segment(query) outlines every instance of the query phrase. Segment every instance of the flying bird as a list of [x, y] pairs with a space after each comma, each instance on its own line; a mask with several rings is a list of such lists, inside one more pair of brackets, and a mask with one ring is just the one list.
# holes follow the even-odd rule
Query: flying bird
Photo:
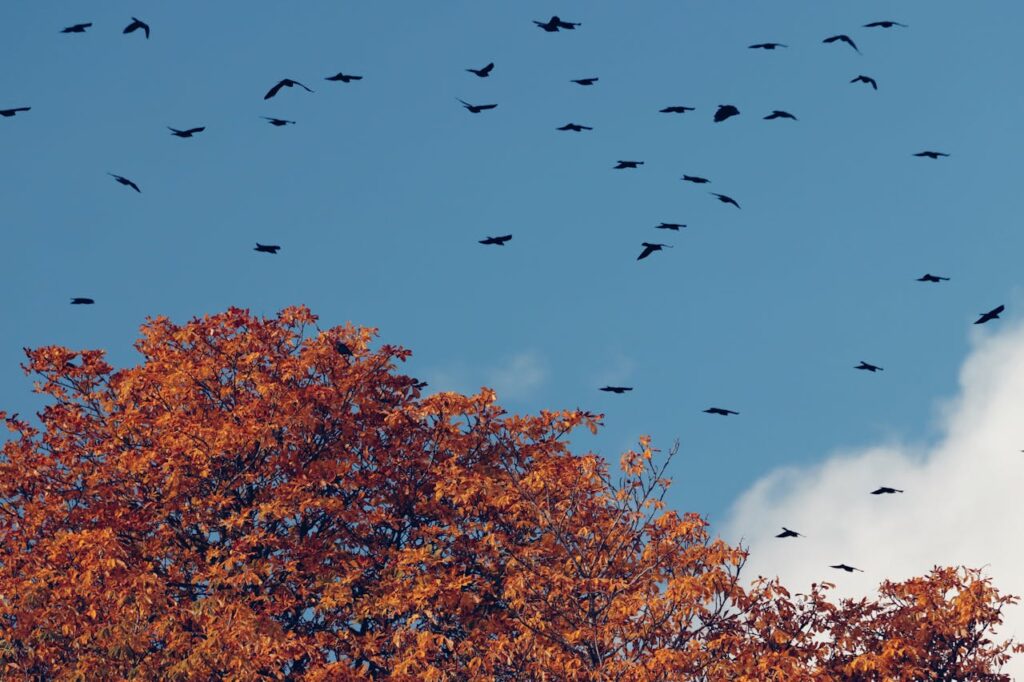
[[496, 245], [503, 246], [504, 244], [512, 239], [512, 235], [510, 234], [496, 237], [492, 237], [488, 236], [485, 240], [479, 240], [479, 244], [490, 245]]
[[644, 161], [631, 161], [619, 160], [616, 166], [612, 169], [635, 169], [644, 164]]
[[852, 574], [854, 571], [865, 572], [861, 569], [857, 568], [842, 563], [837, 565], [832, 565], [829, 567], [836, 569], [842, 570]]
[[266, 119], [271, 125], [278, 127], [284, 126], [290, 124], [295, 124], [295, 121], [288, 120], [272, 117], [263, 116], [262, 118]]
[[735, 411], [727, 409], [715, 407], [711, 407], [702, 411], [705, 413], [723, 416], [738, 415], [739, 413]]
[[0, 117], [14, 117], [17, 113], [31, 110], [31, 107], [15, 107], [17, 108], [6, 109], [0, 110]]
[[774, 50], [779, 47], [787, 48], [789, 45], [773, 42], [769, 42], [765, 43], [761, 43], [750, 45], [748, 49], [753, 49]]
[[632, 391], [634, 389], [632, 387], [618, 386], [605, 386], [599, 389], [600, 391], [609, 392], [617, 394], [622, 394], [628, 391]]
[[484, 67], [477, 69], [466, 69], [466, 71], [470, 72], [481, 78], [485, 78], [489, 76], [495, 65], [492, 61]]
[[934, 160], [942, 157], [946, 157], [951, 156], [947, 153], [932, 151], [923, 151], [914, 154], [915, 157], [926, 157]]
[[978, 320], [973, 323], [975, 324], [983, 324], [995, 319], [999, 319], [999, 315], [1005, 310], [1005, 305], [1001, 305], [985, 313], [981, 314]]
[[580, 23], [568, 22], [563, 21], [557, 16], [552, 16], [551, 19], [546, 22], [542, 22], [534, 20], [533, 23], [547, 32], [557, 32], [561, 29], [572, 30], [581, 25]]
[[859, 75], [850, 81], [850, 83], [855, 83], [860, 82], [871, 85], [873, 89], [877, 90], [878, 88], [876, 80], [868, 76], [863, 75]]
[[557, 128], [557, 130], [562, 131], [569, 131], [580, 132], [585, 130], [589, 131], [594, 129], [588, 126], [573, 123], [569, 123], [565, 125]]
[[265, 245], [257, 242], [254, 250], [263, 253], [276, 254], [282, 248], [278, 245]]
[[459, 102], [461, 102], [465, 108], [473, 114], [477, 114], [485, 110], [493, 109], [497, 107], [497, 104], [478, 105], [473, 105], [466, 102], [462, 100], [457, 98]]
[[854, 367], [856, 369], [869, 371], [873, 373], [879, 371], [885, 371], [881, 367], [862, 361], [861, 360], [859, 365]]
[[684, 113], [688, 111], [693, 111], [696, 109], [694, 107], [680, 106], [673, 105], [675, 106], [668, 106], [659, 110], [659, 113], [676, 113], [680, 114]]
[[172, 131], [172, 135], [181, 138], [191, 138], [192, 136], [205, 130], [205, 127], [198, 127], [192, 128], [185, 130], [179, 130], [168, 126], [168, 129]]
[[848, 36], [844, 34], [840, 34], [826, 38], [822, 42], [827, 44], [832, 43], [839, 41], [847, 43], [851, 47], [856, 51], [860, 53], [859, 49], [852, 39]]
[[705, 184], [710, 183], [709, 179], [698, 176], [685, 175], [681, 179], [684, 181], [690, 182], [698, 184]]
[[773, 110], [772, 113], [764, 117], [765, 120], [772, 120], [781, 118], [790, 119], [795, 121], [798, 120], [797, 117], [788, 112], [779, 110]]
[[86, 23], [81, 23], [70, 26], [62, 29], [61, 33], [67, 33], [65, 34], [76, 33], [84, 33], [86, 29], [94, 25], [90, 22]]
[[314, 92], [313, 90], [301, 83], [292, 79], [286, 78], [280, 81], [276, 84], [265, 94], [264, 99], [267, 100], [277, 95], [280, 90], [285, 87], [289, 87], [297, 86], [301, 87], [309, 92]]
[[929, 273], [927, 273], [915, 281], [924, 282], [938, 283], [942, 281], [949, 281], [949, 277], [936, 276]]
[[891, 488], [892, 487], [881, 486], [869, 494], [876, 495], [902, 493], [903, 493], [903, 490]]
[[877, 21], [873, 22], [863, 25], [863, 27], [870, 28], [878, 27], [885, 28], [891, 28], [895, 26], [907, 28], [909, 26], [898, 22], [885, 20], [883, 21]]
[[638, 256], [637, 260], [641, 260], [646, 258], [654, 252], [657, 251], [663, 250], [663, 248], [673, 248], [669, 245], [665, 244], [642, 242], [643, 249], [642, 253]]
[[720, 202], [733, 205], [737, 208], [741, 208], [737, 201], [730, 197], [726, 195], [712, 192], [710, 192], [713, 196], [717, 197]]
[[714, 122], [722, 122], [733, 116], [739, 115], [740, 111], [733, 105], [720, 105], [714, 115]]
[[125, 177], [108, 172], [108, 175], [112, 176], [117, 182], [123, 185], [131, 188], [135, 190], [136, 192], [141, 193], [140, 188], [133, 182]]
[[91, 305], [95, 303], [94, 299], [86, 297], [73, 297], [70, 303], [73, 305]]
[[144, 31], [146, 39], [149, 39], [150, 35], [150, 26], [146, 23], [132, 16], [132, 22], [123, 29], [123, 34], [128, 34], [140, 29]]
[[783, 538], [804, 537], [803, 535], [795, 531], [789, 529], [785, 527], [781, 527], [784, 531], [774, 536], [777, 538]]
[[657, 229], [665, 229], [677, 231], [688, 226], [686, 224], [670, 223], [662, 222], [654, 227]]
[[332, 76], [326, 77], [325, 80], [339, 82], [348, 83], [354, 81], [362, 80], [364, 78], [362, 76], [354, 75], [348, 75], [340, 72]]
[[582, 86], [590, 86], [599, 81], [599, 77], [592, 77], [590, 78], [574, 79], [569, 82], [573, 82]]

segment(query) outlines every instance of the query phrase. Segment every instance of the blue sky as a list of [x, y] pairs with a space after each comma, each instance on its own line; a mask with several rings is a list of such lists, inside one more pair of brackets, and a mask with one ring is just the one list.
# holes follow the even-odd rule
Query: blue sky
[[[266, 2], [82, 2], [13, 0], [0, 4], [0, 108], [32, 106], [28, 113], [0, 120], [4, 299], [0, 341], [0, 408], [24, 413], [36, 404], [20, 368], [23, 346], [105, 347], [115, 365], [135, 362], [131, 346], [146, 315], [166, 315], [178, 321], [238, 305], [266, 315], [292, 304], [308, 304], [327, 327], [347, 321], [380, 328], [382, 340], [413, 349], [409, 371], [439, 389], [470, 391], [490, 382], [509, 411], [580, 407], [606, 413], [606, 428], [597, 438], [579, 433], [573, 444], [612, 458], [646, 432], [664, 449], [681, 439], [670, 504], [720, 519], [739, 494], [774, 468], [812, 464], [837, 449], [893, 440], [927, 442], [936, 437], [935, 405], [952, 394], [973, 334], [992, 334], [971, 324], [979, 313], [1005, 303], [1009, 325], [1021, 307], [1019, 162], [1023, 4], [1005, 0], [972, 5], [932, 0], [851, 3], [650, 1], [643, 4], [600, 2]], [[556, 14], [582, 27], [549, 35], [530, 23]], [[262, 94], [287, 76], [317, 91], [286, 90], [268, 102]], [[152, 25], [152, 39], [120, 33], [133, 14]], [[675, 247], [636, 262], [642, 241], [668, 242]], [[743, 113], [719, 125], [710, 120], [717, 105], [729, 103]], [[174, 139], [167, 128], [207, 125], [195, 139]], [[505, 247], [482, 247], [476, 240], [510, 232], [515, 238]], [[339, 71], [365, 76], [361, 82], [340, 85], [322, 79]], [[500, 106], [476, 116], [463, 110], [457, 99]], [[906, 22], [909, 29], [863, 29], [878, 18]], [[61, 27], [88, 20], [95, 24], [84, 35], [61, 35]], [[725, 420], [700, 412], [711, 404], [742, 412]], [[636, 387], [624, 397], [599, 393], [606, 382]], [[864, 54], [822, 38], [850, 33]], [[791, 111], [800, 121], [762, 121], [773, 108]], [[914, 282], [925, 271], [953, 278], [940, 286]], [[283, 246], [277, 257], [252, 252], [255, 241]], [[142, 195], [114, 183], [108, 171], [134, 179]], [[925, 148], [952, 154], [936, 162], [911, 156]], [[612, 171], [618, 159], [645, 160], [639, 170]], [[743, 209], [719, 204], [707, 190], [733, 195]], [[790, 45], [770, 53], [746, 48], [766, 40]], [[297, 120], [295, 127], [271, 128], [261, 115]], [[848, 81], [861, 73], [877, 78], [879, 91]], [[876, 375], [852, 370], [861, 359], [886, 368]], [[492, 61], [497, 65], [487, 80], [465, 72]], [[595, 127], [581, 134], [554, 130], [569, 121]], [[661, 221], [689, 224], [678, 234], [652, 229]], [[659, 114], [659, 108], [680, 104], [697, 108], [683, 115]], [[709, 177], [708, 187], [682, 183], [683, 173]], [[94, 296], [93, 307], [68, 306], [71, 296]], [[589, 89], [568, 82], [589, 75], [601, 80]]]

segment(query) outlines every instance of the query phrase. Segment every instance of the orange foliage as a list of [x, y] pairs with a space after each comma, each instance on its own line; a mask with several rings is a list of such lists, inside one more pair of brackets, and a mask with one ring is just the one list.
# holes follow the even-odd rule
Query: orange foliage
[[602, 458], [570, 453], [564, 437], [577, 426], [597, 430], [601, 417], [580, 411], [545, 412], [527, 417], [504, 414], [489, 389], [470, 397], [447, 392], [423, 396], [419, 382], [396, 371], [410, 352], [390, 345], [369, 349], [375, 330], [348, 327], [319, 331], [309, 310], [293, 307], [266, 321], [237, 309], [178, 326], [161, 317], [146, 324], [138, 342], [141, 365], [115, 372], [98, 352], [49, 347], [27, 351], [29, 370], [51, 402], [39, 415], [41, 426], [0, 413], [12, 433], [0, 456], [0, 678], [15, 680], [197, 679], [596, 680], [1000, 680], [998, 669], [1015, 646], [991, 641], [1002, 607], [1015, 600], [1001, 595], [975, 570], [936, 569], [928, 577], [882, 585], [879, 599], [830, 603], [826, 584], [793, 598], [777, 581], [739, 582], [746, 552], [710, 537], [701, 518], [664, 509], [668, 457], [658, 466], [648, 438], [622, 458], [615, 482]]

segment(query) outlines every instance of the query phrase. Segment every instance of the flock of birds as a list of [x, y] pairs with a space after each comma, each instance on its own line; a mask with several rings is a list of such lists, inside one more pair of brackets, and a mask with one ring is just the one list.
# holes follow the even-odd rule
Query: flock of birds
[[[545, 21], [532, 21], [536, 26], [548, 33], [577, 29], [582, 23], [565, 21], [556, 15]], [[284, 78], [272, 86], [264, 95], [263, 100], [271, 100], [285, 89], [300, 88], [312, 94], [313, 89], [294, 79]], [[734, 104], [718, 105], [712, 120], [716, 123], [722, 123], [742, 113]], [[637, 261], [644, 260], [656, 252], [673, 247], [669, 244], [644, 241]], [[132, 16], [132, 21], [121, 31], [127, 35], [141, 30], [147, 40], [150, 36], [150, 25]], [[823, 39], [824, 44], [844, 43], [860, 55], [860, 49], [850, 35], [838, 34]], [[498, 108], [498, 103], [474, 104], [458, 99], [464, 108], [473, 115]], [[182, 129], [168, 127], [173, 136], [185, 139], [194, 137], [205, 130], [204, 126]], [[999, 318], [1005, 307], [1001, 305], [979, 315], [974, 324], [983, 324]], [[478, 243], [489, 246], [505, 246], [514, 236], [508, 234], [484, 238]], [[324, 79], [332, 82], [349, 83], [362, 80], [362, 76], [340, 72]], [[863, 24], [864, 28], [907, 28], [907, 24], [886, 20]], [[492, 62], [480, 68], [468, 68], [465, 70], [479, 78], [489, 78], [496, 65]], [[137, 183], [126, 177], [113, 173], [107, 173], [118, 183], [139, 193], [143, 192]], [[88, 22], [71, 25], [61, 30], [61, 34], [83, 34], [94, 24]], [[579, 133], [594, 130], [591, 126], [570, 122], [555, 130]], [[749, 49], [772, 51], [789, 46], [775, 41], [749, 45]], [[637, 160], [620, 160], [613, 166], [614, 170], [638, 169], [645, 162]], [[673, 105], [660, 109], [658, 113], [679, 114], [695, 111], [693, 106]], [[797, 121], [796, 115], [782, 110], [774, 110], [763, 118], [767, 120], [783, 119]], [[0, 117], [9, 118], [32, 110], [28, 105], [0, 110]], [[256, 243], [254, 251], [273, 255], [280, 251], [281, 245]], [[738, 201], [725, 193], [708, 192], [722, 203], [740, 209]], [[723, 416], [739, 415], [738, 411], [714, 406], [702, 411], [708, 414]], [[608, 385], [598, 390], [619, 395], [632, 391], [634, 387]], [[935, 160], [950, 156], [943, 152], [924, 150], [913, 156]], [[849, 82], [868, 84], [876, 91], [879, 85], [873, 77], [860, 74]], [[712, 181], [702, 176], [684, 174], [681, 181], [701, 185], [708, 184]], [[950, 279], [927, 272], [916, 281], [937, 284]], [[782, 531], [775, 536], [780, 539], [806, 537], [797, 531], [782, 526]], [[905, 491], [887, 486], [880, 486], [869, 494], [876, 495], [892, 495]], [[280, 127], [296, 124], [292, 120], [263, 116], [271, 126]], [[586, 77], [569, 81], [579, 86], [590, 87], [599, 82], [599, 77]], [[862, 360], [854, 369], [875, 373], [884, 368]], [[686, 224], [662, 222], [654, 228], [678, 232]], [[842, 562], [829, 567], [851, 573], [863, 570]], [[88, 297], [75, 297], [70, 300], [72, 305], [93, 305], [95, 300]], [[352, 355], [352, 350], [339, 342], [337, 350], [344, 355]], [[426, 382], [418, 382], [417, 387], [426, 387]]]

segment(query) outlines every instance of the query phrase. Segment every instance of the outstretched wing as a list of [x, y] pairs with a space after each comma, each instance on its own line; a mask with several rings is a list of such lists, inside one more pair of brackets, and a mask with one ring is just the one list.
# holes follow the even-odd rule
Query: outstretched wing
[[271, 98], [275, 96], [285, 85], [286, 81], [282, 80], [276, 84], [265, 94], [264, 99], [266, 100]]

